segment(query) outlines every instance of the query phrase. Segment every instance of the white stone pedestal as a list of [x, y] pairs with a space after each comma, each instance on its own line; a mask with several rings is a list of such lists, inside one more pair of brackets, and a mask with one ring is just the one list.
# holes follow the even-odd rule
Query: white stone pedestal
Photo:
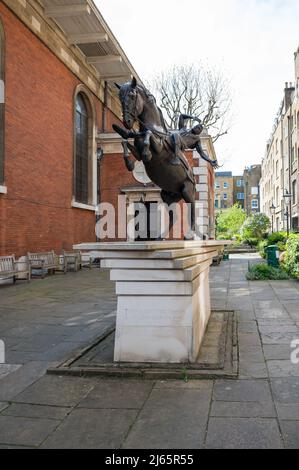
[[163, 241], [161, 242], [131, 242], [91, 243], [76, 245], [75, 249], [94, 251], [101, 260], [101, 266], [110, 269], [110, 279], [116, 282], [117, 306], [116, 335], [115, 339], [114, 362], [167, 363], [196, 362], [210, 314], [209, 271], [212, 259], [227, 242], [213, 241]]

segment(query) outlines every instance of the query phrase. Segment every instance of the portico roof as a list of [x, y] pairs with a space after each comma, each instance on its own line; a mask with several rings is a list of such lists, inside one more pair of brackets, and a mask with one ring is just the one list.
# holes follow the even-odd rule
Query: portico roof
[[105, 80], [116, 80], [120, 82], [128, 81], [133, 75], [141, 82], [140, 78], [135, 70], [115, 37], [92, 0], [40, 0], [45, 9], [45, 15], [54, 20], [66, 36], [70, 44], [77, 46], [86, 57], [87, 62], [96, 68], [99, 74], [99, 78]]

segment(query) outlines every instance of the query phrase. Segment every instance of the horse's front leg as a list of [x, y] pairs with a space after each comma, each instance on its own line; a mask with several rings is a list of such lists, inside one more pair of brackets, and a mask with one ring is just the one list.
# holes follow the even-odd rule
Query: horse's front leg
[[112, 126], [115, 132], [117, 132], [122, 138], [126, 140], [130, 138], [135, 138], [138, 134], [134, 131], [127, 131], [126, 129], [122, 128], [116, 124], [113, 124]]
[[150, 130], [147, 130], [143, 141], [142, 158], [143, 162], [146, 163], [150, 161], [152, 157], [152, 155], [150, 151], [150, 148], [151, 138], [153, 134], [152, 133]]
[[126, 167], [129, 172], [132, 172], [134, 169], [135, 165], [134, 161], [130, 160], [129, 156], [128, 143], [125, 139], [124, 141], [123, 139], [122, 144], [124, 152], [124, 159]]

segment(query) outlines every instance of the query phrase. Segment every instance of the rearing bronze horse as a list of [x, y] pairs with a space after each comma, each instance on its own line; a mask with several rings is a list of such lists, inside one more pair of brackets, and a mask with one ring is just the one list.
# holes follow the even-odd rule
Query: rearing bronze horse
[[[181, 115], [179, 121], [179, 131], [170, 131], [166, 125], [161, 110], [157, 107], [155, 98], [142, 86], [138, 85], [134, 77], [132, 81], [121, 86], [117, 84], [123, 113], [123, 122], [126, 129], [113, 125], [114, 130], [123, 138], [124, 158], [128, 171], [134, 171], [134, 163], [129, 157], [128, 148], [136, 159], [143, 162], [147, 174], [152, 181], [161, 188], [161, 198], [168, 206], [183, 199], [187, 203], [191, 203], [191, 234], [184, 237], [187, 239], [195, 239], [195, 198], [196, 182], [191, 168], [183, 153], [185, 149], [197, 149], [200, 156], [214, 167], [218, 166], [217, 160], [212, 160], [204, 153], [200, 141], [200, 137], [203, 127], [200, 120], [187, 115]], [[191, 129], [186, 129], [185, 124], [186, 119], [193, 119], [199, 123]], [[135, 122], [139, 122], [139, 132], [132, 131]], [[133, 145], [127, 141], [132, 138], [135, 140]], [[172, 217], [170, 224], [170, 229], [174, 222]]]

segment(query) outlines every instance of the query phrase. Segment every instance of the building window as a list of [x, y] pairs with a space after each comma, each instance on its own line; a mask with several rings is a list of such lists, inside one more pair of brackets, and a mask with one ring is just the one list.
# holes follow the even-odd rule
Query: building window
[[228, 199], [227, 193], [223, 193], [223, 199], [226, 200]]
[[292, 183], [292, 203], [293, 205], [296, 204], [297, 200], [297, 182], [295, 179]]
[[229, 186], [227, 182], [224, 182], [223, 184], [223, 188], [226, 189], [228, 189]]
[[215, 208], [218, 209], [219, 207], [219, 202], [217, 198], [215, 201]]
[[251, 195], [258, 195], [258, 191], [259, 193], [258, 188], [259, 187], [252, 187], [251, 190]]
[[89, 98], [88, 91], [83, 90], [83, 86], [79, 86], [75, 98], [74, 133], [75, 131], [74, 148], [74, 202], [93, 206], [96, 202], [93, 194], [97, 186], [94, 177], [96, 178], [94, 163], [96, 160], [95, 137], [95, 114], [92, 103], [92, 98]]
[[215, 189], [220, 189], [220, 185], [217, 181], [215, 184]]
[[4, 58], [5, 50], [5, 46], [4, 29], [0, 18], [0, 186], [4, 183], [4, 128], [4, 123], [5, 89], [5, 76], [4, 72], [5, 66], [4, 68], [5, 63]]
[[237, 199], [240, 200], [244, 200], [244, 193], [237, 193]]
[[258, 200], [254, 200], [256, 199], [252, 200], [252, 205], [251, 203], [252, 209], [258, 209]]
[[242, 180], [237, 180], [237, 187], [243, 187], [244, 185], [244, 181]]

